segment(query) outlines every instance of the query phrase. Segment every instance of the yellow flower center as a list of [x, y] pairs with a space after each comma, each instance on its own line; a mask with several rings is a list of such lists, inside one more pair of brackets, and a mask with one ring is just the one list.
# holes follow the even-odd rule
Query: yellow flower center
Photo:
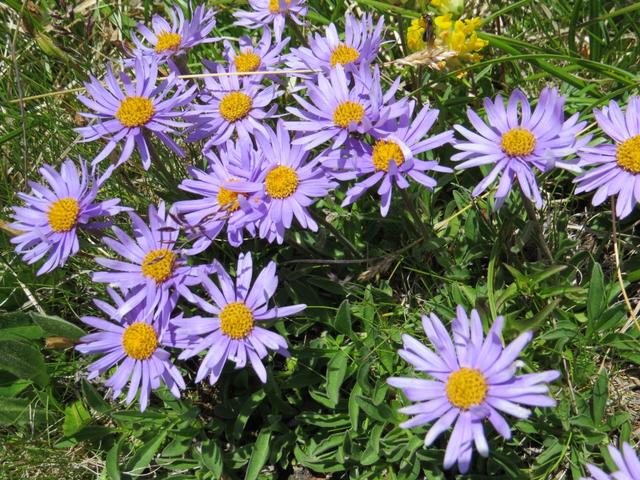
[[392, 158], [398, 167], [404, 163], [404, 155], [399, 145], [392, 141], [382, 140], [378, 140], [373, 147], [372, 162], [377, 171], [388, 171], [389, 162]]
[[462, 368], [450, 374], [445, 387], [447, 397], [452, 404], [457, 407], [466, 410], [473, 406], [481, 404], [485, 398], [488, 388], [485, 378], [479, 370], [468, 368]]
[[508, 131], [502, 135], [501, 146], [503, 152], [510, 156], [525, 156], [530, 154], [534, 151], [536, 144], [536, 138], [529, 130], [521, 128], [515, 128]]
[[145, 360], [151, 357], [153, 353], [158, 347], [158, 342], [156, 333], [152, 326], [142, 322], [130, 324], [125, 330], [122, 337], [122, 344], [125, 351], [128, 356], [137, 360]]
[[273, 14], [284, 13], [287, 9], [291, 2], [291, 0], [284, 0], [285, 5], [283, 9], [280, 8], [280, 1], [278, 0], [269, 0], [269, 5], [268, 7], [271, 14]]
[[272, 198], [281, 199], [287, 198], [294, 194], [299, 184], [299, 177], [295, 170], [287, 166], [281, 165], [274, 168], [266, 175], [265, 182], [265, 190]]
[[355, 49], [344, 44], [340, 44], [332, 53], [330, 59], [330, 63], [333, 68], [338, 64], [345, 65], [357, 61], [360, 55], [359, 51]]
[[220, 322], [220, 327], [223, 333], [229, 337], [236, 340], [244, 338], [252, 331], [253, 327], [254, 319], [252, 311], [242, 302], [228, 303], [219, 314]]
[[261, 57], [250, 50], [239, 54], [234, 58], [234, 62], [236, 67], [237, 72], [248, 72], [257, 71], [260, 65], [261, 61]]
[[337, 106], [333, 115], [333, 120], [335, 125], [343, 128], [347, 128], [351, 122], [360, 123], [364, 115], [365, 111], [364, 107], [359, 103], [351, 101], [345, 101]]
[[617, 164], [622, 168], [632, 173], [636, 174], [640, 173], [640, 135], [631, 138], [622, 143], [617, 146], [616, 156]]
[[177, 50], [180, 46], [182, 38], [180, 34], [163, 31], [157, 36], [158, 40], [155, 49], [155, 53], [160, 53], [169, 50]]
[[167, 280], [171, 275], [175, 265], [176, 255], [171, 250], [165, 249], [150, 250], [144, 257], [141, 268], [143, 275], [154, 280], [158, 284], [159, 284]]
[[220, 112], [224, 119], [230, 122], [234, 122], [247, 116], [252, 107], [252, 99], [247, 94], [236, 91], [228, 93], [224, 96], [220, 103]]
[[223, 187], [220, 187], [217, 195], [217, 199], [218, 203], [222, 209], [227, 211], [231, 213], [236, 211], [240, 206], [238, 199], [238, 197], [241, 193], [229, 190]]
[[78, 202], [75, 198], [68, 198], [60, 199], [52, 203], [48, 212], [48, 221], [51, 228], [54, 232], [66, 232], [70, 230], [75, 226], [80, 209]]
[[126, 97], [121, 103], [115, 115], [116, 118], [126, 127], [136, 127], [146, 124], [152, 117], [155, 112], [154, 106], [151, 100], [145, 97]]

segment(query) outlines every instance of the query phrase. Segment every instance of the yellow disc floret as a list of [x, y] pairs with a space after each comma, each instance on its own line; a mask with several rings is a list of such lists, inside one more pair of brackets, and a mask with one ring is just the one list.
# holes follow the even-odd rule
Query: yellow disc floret
[[158, 346], [158, 341], [156, 333], [152, 326], [142, 322], [130, 324], [124, 331], [122, 338], [122, 344], [125, 351], [128, 356], [137, 360], [145, 360], [151, 357]]
[[155, 52], [158, 53], [164, 52], [168, 50], [177, 50], [180, 46], [182, 39], [181, 34], [163, 31], [157, 36], [158, 40], [155, 47]]
[[284, 5], [282, 9], [280, 0], [269, 0], [269, 5], [268, 7], [271, 14], [275, 14], [284, 13], [286, 12], [291, 2], [291, 0], [284, 0]]
[[479, 370], [470, 368], [462, 368], [451, 373], [445, 386], [446, 394], [449, 401], [456, 407], [466, 410], [473, 406], [481, 404], [485, 398], [488, 388], [485, 378]]
[[228, 303], [219, 314], [220, 322], [220, 328], [224, 334], [231, 338], [236, 340], [244, 338], [252, 331], [254, 324], [254, 319], [252, 311], [242, 302]]
[[515, 128], [506, 132], [502, 135], [501, 146], [503, 152], [510, 156], [523, 156], [530, 155], [534, 150], [537, 142], [535, 137], [529, 130], [522, 128]]
[[632, 173], [636, 174], [640, 173], [640, 134], [625, 141], [617, 146], [616, 155], [617, 164], [622, 168]]
[[115, 115], [116, 118], [126, 127], [137, 127], [146, 124], [152, 117], [155, 112], [155, 108], [151, 100], [145, 97], [137, 97], [126, 97], [121, 103]]
[[236, 68], [237, 72], [250, 72], [257, 71], [261, 63], [261, 57], [255, 53], [251, 50], [246, 51], [235, 56], [234, 61]]
[[165, 249], [156, 249], [148, 252], [144, 257], [141, 268], [143, 275], [154, 280], [158, 284], [159, 284], [167, 280], [173, 272], [175, 264], [176, 256], [171, 250]]
[[70, 230], [75, 226], [80, 209], [78, 201], [74, 198], [66, 198], [60, 199], [52, 203], [48, 211], [48, 222], [51, 229], [55, 232], [66, 232]]
[[217, 199], [218, 203], [222, 209], [226, 211], [231, 213], [236, 211], [240, 206], [238, 199], [238, 197], [241, 193], [229, 190], [223, 187], [220, 187], [217, 195]]
[[281, 199], [288, 198], [296, 192], [299, 184], [299, 177], [295, 170], [287, 166], [279, 165], [271, 170], [265, 177], [265, 190], [272, 198]]
[[404, 155], [399, 145], [393, 141], [385, 140], [378, 140], [373, 147], [372, 158], [372, 162], [376, 170], [388, 172], [389, 161], [393, 159], [398, 167], [404, 163]]
[[333, 68], [338, 64], [345, 65], [357, 61], [360, 55], [359, 51], [345, 44], [341, 44], [333, 50], [330, 59], [330, 63]]
[[333, 121], [336, 126], [343, 128], [347, 128], [352, 122], [356, 123], [360, 123], [365, 113], [364, 107], [359, 103], [351, 101], [345, 101], [338, 105], [333, 114]]
[[236, 91], [226, 94], [221, 100], [219, 108], [222, 117], [229, 122], [234, 122], [245, 118], [250, 112], [253, 103], [251, 97], [242, 92]]

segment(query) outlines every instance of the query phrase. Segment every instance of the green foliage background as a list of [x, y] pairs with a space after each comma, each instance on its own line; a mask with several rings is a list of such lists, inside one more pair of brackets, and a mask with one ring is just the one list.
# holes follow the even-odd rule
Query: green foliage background
[[[102, 287], [91, 283], [88, 273], [97, 267], [91, 258], [103, 251], [98, 238], [86, 238], [83, 251], [64, 268], [40, 278], [13, 253], [7, 232], [0, 232], [0, 479], [272, 478], [454, 479], [455, 474], [441, 471], [445, 435], [431, 449], [422, 447], [426, 428], [404, 431], [396, 426], [404, 418], [395, 411], [407, 401], [384, 383], [387, 376], [410, 373], [396, 354], [402, 332], [422, 338], [419, 314], [432, 311], [449, 322], [457, 304], [478, 308], [487, 324], [498, 314], [507, 317], [506, 341], [526, 329], [536, 329], [536, 338], [523, 355], [527, 370], [558, 369], [563, 377], [552, 386], [558, 408], [537, 411], [529, 420], [515, 422], [513, 440], [505, 441], [488, 428], [492, 456], [487, 460], [475, 457], [471, 478], [580, 478], [586, 462], [611, 462], [605, 449], [611, 441], [636, 441], [640, 422], [638, 330], [620, 293], [613, 242], [618, 242], [621, 279], [636, 315], [638, 302], [637, 212], [617, 225], [615, 240], [609, 204], [593, 209], [589, 196], [575, 196], [570, 174], [555, 171], [540, 179], [546, 202], [537, 224], [531, 221], [516, 194], [496, 213], [488, 196], [473, 201], [469, 193], [482, 175], [476, 170], [441, 176], [434, 194], [413, 185], [404, 197], [396, 195], [388, 218], [380, 218], [376, 197], [367, 195], [352, 208], [340, 208], [344, 188], [318, 204], [315, 211], [325, 224], [317, 235], [301, 231], [291, 233], [283, 247], [250, 240], [241, 250], [258, 252], [257, 265], [276, 259], [282, 286], [277, 302], [309, 304], [306, 313], [275, 325], [290, 343], [293, 359], [270, 358], [268, 383], [263, 387], [250, 372], [226, 370], [216, 387], [193, 383], [194, 362], [185, 364], [188, 389], [180, 401], [161, 389], [146, 413], [103, 400], [104, 387], [82, 380], [88, 360], [59, 342], [81, 336], [79, 316], [96, 312], [90, 298], [103, 295]], [[387, 82], [402, 74], [406, 94], [441, 109], [437, 132], [465, 122], [465, 108], [482, 109], [481, 98], [520, 87], [534, 99], [545, 84], [557, 85], [567, 97], [568, 112], [582, 111], [596, 134], [591, 109], [638, 91], [640, 2], [605, 0], [467, 2], [466, 12], [484, 18], [483, 37], [490, 42], [483, 61], [460, 71], [431, 72], [386, 65], [383, 75]], [[74, 144], [79, 104], [71, 93], [22, 102], [9, 100], [79, 86], [92, 73], [100, 78], [108, 61], [121, 58], [131, 28], [166, 8], [160, 1], [91, 2], [6, 0], [0, 6], [1, 63], [0, 72], [0, 219], [8, 220], [10, 207], [43, 162], [59, 165], [66, 155], [93, 158], [97, 145]], [[144, 213], [148, 201], [180, 199], [175, 187], [186, 174], [185, 163], [162, 150], [164, 169], [153, 168], [146, 174], [135, 160], [121, 167], [103, 192]], [[339, 1], [309, 0], [313, 26], [342, 21], [347, 6], [385, 15], [389, 42], [383, 47], [382, 62], [405, 56], [401, 38], [411, 19], [423, 13], [425, 6], [412, 1], [360, 0], [352, 5]], [[208, 2], [220, 11], [215, 35], [236, 37], [244, 32], [233, 26], [231, 12], [246, 5], [226, 1]], [[221, 241], [199, 260], [217, 259], [231, 267], [238, 253]], [[189, 62], [196, 72], [201, 58], [222, 59], [219, 45], [196, 49]], [[203, 164], [196, 145], [188, 145], [190, 162]], [[450, 147], [437, 151], [442, 163], [450, 165]], [[544, 256], [537, 225], [553, 257]]]

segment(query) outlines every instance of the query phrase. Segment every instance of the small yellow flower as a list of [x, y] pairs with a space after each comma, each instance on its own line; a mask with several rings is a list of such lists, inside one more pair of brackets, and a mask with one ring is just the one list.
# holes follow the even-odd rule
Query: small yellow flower
[[435, 17], [434, 22], [435, 26], [438, 31], [449, 31], [453, 25], [451, 13], [447, 13], [440, 16]]
[[423, 39], [424, 33], [426, 29], [426, 23], [423, 17], [413, 19], [410, 26], [407, 31], [407, 45], [410, 51], [418, 51], [424, 49], [426, 45]]

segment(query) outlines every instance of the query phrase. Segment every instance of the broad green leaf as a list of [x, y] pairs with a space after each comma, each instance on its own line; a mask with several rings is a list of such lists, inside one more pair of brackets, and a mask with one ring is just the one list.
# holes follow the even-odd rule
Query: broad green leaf
[[31, 316], [35, 324], [39, 326], [48, 336], [56, 336], [65, 337], [73, 340], [77, 340], [87, 334], [84, 330], [77, 326], [57, 316], [51, 316], [32, 313]]
[[253, 480], [257, 479], [260, 472], [266, 463], [269, 456], [269, 443], [271, 436], [271, 430], [267, 428], [263, 428], [259, 433], [253, 448], [245, 476], [245, 480]]
[[200, 454], [201, 464], [211, 472], [215, 478], [220, 478], [222, 474], [223, 470], [222, 453], [216, 441], [211, 439], [203, 442]]
[[348, 300], [344, 300], [340, 305], [336, 314], [334, 326], [338, 332], [342, 333], [348, 336], [352, 334], [351, 314], [350, 309], [350, 305]]
[[598, 377], [593, 389], [592, 408], [592, 416], [595, 426], [600, 425], [605, 413], [608, 397], [608, 376], [606, 371], [604, 368]]
[[0, 397], [0, 425], [10, 425], [31, 423], [38, 424], [45, 420], [45, 411], [41, 408], [34, 408], [32, 400], [20, 398], [10, 398]]
[[48, 383], [49, 379], [46, 369], [45, 363], [41, 352], [28, 343], [14, 340], [2, 340], [0, 343], [0, 369], [7, 371], [22, 379], [29, 379], [40, 385], [44, 385]]
[[119, 450], [124, 438], [122, 438], [114, 444], [107, 454], [106, 459], [106, 469], [107, 475], [110, 480], [120, 480], [121, 478], [119, 464]]
[[132, 457], [127, 464], [127, 471], [133, 475], [141, 475], [151, 462], [163, 443], [168, 432], [166, 429], [159, 429], [156, 435], [152, 437], [143, 445], [137, 449]]
[[597, 321], [606, 307], [606, 298], [604, 274], [599, 263], [594, 263], [591, 273], [591, 277], [588, 290], [587, 311], [587, 316], [590, 321]]
[[110, 411], [111, 407], [97, 391], [94, 386], [87, 381], [83, 379], [81, 386], [84, 397], [88, 405], [95, 410], [100, 413], [106, 413]]
[[233, 438], [240, 438], [241, 435], [247, 423], [248, 419], [256, 408], [260, 405], [266, 396], [265, 391], [261, 389], [255, 392], [244, 402], [239, 411], [232, 430], [232, 434]]
[[71, 436], [77, 432], [88, 423], [91, 421], [91, 415], [82, 402], [79, 400], [65, 408], [65, 416], [63, 426], [63, 431], [65, 436]]
[[346, 375], [348, 358], [347, 354], [340, 349], [327, 364], [327, 375], [326, 390], [328, 398], [332, 401], [334, 405], [337, 405], [339, 398], [340, 388]]

